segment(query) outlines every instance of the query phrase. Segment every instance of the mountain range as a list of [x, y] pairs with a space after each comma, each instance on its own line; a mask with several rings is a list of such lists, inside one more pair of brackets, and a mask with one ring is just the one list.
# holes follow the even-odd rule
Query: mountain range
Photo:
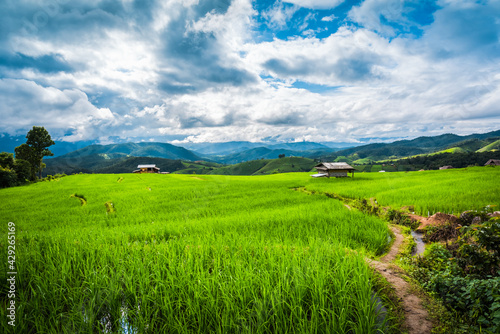
[[[108, 173], [118, 173], [129, 172], [136, 168], [138, 164], [155, 163], [165, 172], [226, 173], [239, 173], [238, 170], [244, 170], [245, 175], [253, 174], [275, 159], [278, 164], [285, 164], [285, 160], [277, 158], [285, 156], [308, 158], [307, 162], [302, 161], [303, 168], [289, 167], [280, 169], [290, 171], [307, 170], [316, 161], [344, 161], [354, 164], [372, 164], [376, 161], [385, 161], [447, 153], [466, 153], [499, 151], [500, 147], [500, 130], [487, 133], [462, 136], [451, 134], [429, 137], [421, 137], [410, 140], [401, 140], [390, 143], [376, 143], [347, 148], [333, 148], [321, 143], [310, 142], [274, 143], [231, 142], [223, 143], [191, 143], [182, 147], [166, 143], [148, 142], [101, 145], [93, 144], [56, 157], [43, 159], [46, 164], [45, 174], [85, 172]], [[256, 160], [263, 160], [258, 163], [254, 163], [252, 168], [241, 167], [227, 168], [223, 165], [234, 165]], [[269, 171], [275, 172], [281, 170], [273, 164]], [[298, 159], [293, 165], [300, 165]], [[15, 142], [20, 145], [20, 138]], [[262, 172], [267, 174], [267, 168]]]

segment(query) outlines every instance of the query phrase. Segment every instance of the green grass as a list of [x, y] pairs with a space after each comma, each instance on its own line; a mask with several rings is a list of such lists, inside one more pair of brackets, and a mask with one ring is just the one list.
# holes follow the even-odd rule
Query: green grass
[[305, 187], [309, 190], [320, 192], [335, 193], [345, 197], [358, 198], [368, 198], [375, 197], [381, 206], [390, 206], [397, 209], [404, 206], [414, 205], [416, 212], [423, 215], [432, 214], [439, 211], [444, 212], [458, 214], [466, 210], [480, 210], [487, 205], [496, 205], [500, 208], [500, 168], [475, 167], [471, 168], [420, 172], [374, 173], [356, 173], [354, 178], [336, 179], [314, 179]]
[[[382, 253], [386, 247], [388, 231], [386, 223], [357, 211], [349, 211], [339, 202], [323, 196], [307, 195], [292, 189], [311, 182], [308, 172], [254, 177], [191, 175], [120, 174], [121, 182], [117, 182], [117, 175], [73, 175], [56, 181], [0, 190], [1, 211], [4, 224], [0, 234], [0, 252], [6, 260], [7, 221], [16, 222], [17, 289], [16, 294], [17, 316], [16, 333], [126, 332], [151, 333], [376, 333], [376, 307], [371, 297], [373, 288], [372, 275], [363, 258]], [[6, 317], [7, 287], [3, 284], [0, 292], [1, 316]], [[1, 261], [0, 280], [6, 281], [6, 261]], [[82, 206], [71, 194], [85, 198], [87, 204]]]

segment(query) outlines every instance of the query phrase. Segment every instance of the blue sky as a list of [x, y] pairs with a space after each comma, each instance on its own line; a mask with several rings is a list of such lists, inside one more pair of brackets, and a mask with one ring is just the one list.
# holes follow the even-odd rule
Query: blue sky
[[67, 141], [95, 140], [102, 143], [148, 140], [168, 142], [216, 142], [236, 140], [262, 141], [266, 137], [284, 141], [325, 141], [356, 142], [366, 138], [377, 140], [435, 135], [446, 133], [465, 134], [500, 130], [500, 1], [444, 0], [435, 1], [369, 0], [284, 0], [278, 1], [224, 0], [171, 0], [167, 1], [97, 0], [78, 1], [60, 0], [8, 0], [0, 2], [0, 12], [4, 13], [0, 25], [0, 134], [22, 135], [34, 125], [45, 126], [56, 139]]

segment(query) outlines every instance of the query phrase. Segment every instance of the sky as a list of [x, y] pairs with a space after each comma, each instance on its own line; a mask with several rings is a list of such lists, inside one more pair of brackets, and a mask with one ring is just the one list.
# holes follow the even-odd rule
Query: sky
[[165, 1], [103, 0], [1, 0], [0, 6], [0, 134], [23, 135], [34, 125], [45, 127], [56, 140], [72, 142], [93, 140], [104, 144], [127, 141], [191, 142], [266, 141], [362, 142], [369, 140], [383, 141], [451, 133], [459, 134], [482, 133], [500, 129], [500, 0], [483, 1], [461, 0], [350, 0], [169, 0]]

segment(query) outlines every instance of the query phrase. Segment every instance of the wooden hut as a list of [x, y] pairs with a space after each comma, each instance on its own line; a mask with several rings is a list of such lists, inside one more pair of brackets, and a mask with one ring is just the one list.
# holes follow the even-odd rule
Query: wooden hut
[[318, 173], [310, 176], [315, 177], [347, 177], [350, 172], [353, 178], [355, 169], [355, 168], [344, 162], [331, 163], [326, 162], [316, 165], [315, 167]]
[[161, 169], [155, 166], [157, 165], [153, 164], [147, 164], [143, 165], [138, 165], [137, 168], [139, 169], [132, 171], [135, 173], [159, 173], [160, 170]]
[[492, 159], [488, 160], [485, 164], [485, 166], [500, 166], [500, 160], [495, 159]]

